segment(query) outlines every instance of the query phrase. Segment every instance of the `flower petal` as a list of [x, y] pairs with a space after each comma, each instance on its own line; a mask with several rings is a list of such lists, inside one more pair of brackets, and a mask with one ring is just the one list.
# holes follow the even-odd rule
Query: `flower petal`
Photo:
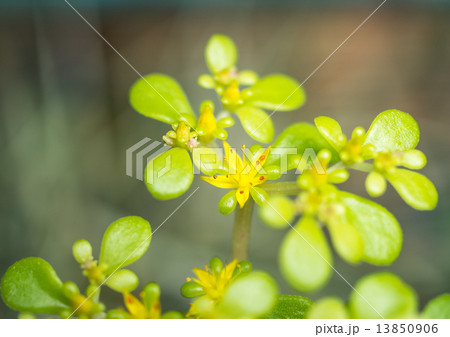
[[213, 185], [214, 186], [221, 188], [237, 188], [238, 186], [236, 182], [231, 178], [227, 178], [226, 176], [220, 175], [215, 175], [208, 177], [202, 176], [201, 179]]
[[249, 188], [240, 188], [236, 190], [236, 198], [240, 206], [242, 209], [248, 199], [249, 197]]

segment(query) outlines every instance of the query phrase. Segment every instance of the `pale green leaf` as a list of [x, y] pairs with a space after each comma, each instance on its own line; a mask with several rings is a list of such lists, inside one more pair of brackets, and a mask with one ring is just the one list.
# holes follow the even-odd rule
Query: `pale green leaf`
[[318, 130], [325, 139], [332, 145], [335, 150], [340, 151], [345, 142], [345, 137], [342, 132], [340, 125], [337, 121], [329, 117], [321, 116], [314, 119], [315, 124]]
[[59, 314], [61, 311], [71, 309], [71, 303], [64, 295], [62, 288], [62, 282], [50, 264], [41, 258], [33, 257], [29, 257], [20, 260], [8, 268], [1, 280], [1, 295], [4, 302], [7, 306], [17, 311], [34, 313], [55, 314]]
[[282, 229], [288, 227], [290, 222], [292, 221], [296, 213], [295, 208], [294, 202], [286, 196], [278, 195], [269, 198], [268, 203], [262, 207], [259, 208], [259, 215], [263, 223], [270, 227]]
[[400, 226], [394, 216], [387, 210], [379, 204], [353, 194], [341, 191], [339, 194], [341, 202], [346, 206], [347, 222], [358, 229], [364, 244], [364, 253], [363, 260], [370, 263], [378, 265], [387, 265], [392, 263], [398, 256], [400, 252], [402, 244], [402, 234]]
[[421, 316], [426, 319], [450, 319], [450, 294], [443, 294], [431, 300], [426, 306]]
[[265, 206], [266, 205], [269, 198], [268, 194], [266, 191], [259, 187], [253, 187], [250, 189], [250, 193], [254, 201], [261, 207]]
[[305, 297], [293, 295], [279, 295], [276, 302], [275, 306], [269, 314], [264, 317], [267, 319], [300, 319], [304, 318], [305, 314], [310, 308], [313, 304], [313, 301]]
[[328, 228], [329, 228], [334, 248], [341, 258], [350, 263], [354, 264], [360, 262], [364, 255], [364, 244], [361, 236], [357, 228], [351, 224], [343, 222], [337, 222], [335, 223], [329, 223]]
[[419, 210], [431, 210], [436, 207], [438, 200], [438, 193], [433, 183], [425, 176], [416, 172], [404, 169], [396, 169], [392, 173], [386, 174], [386, 178], [392, 185], [407, 204], [413, 208]]
[[112, 289], [118, 292], [130, 292], [136, 289], [139, 283], [138, 277], [135, 273], [130, 270], [126, 269], [121, 269], [116, 272], [109, 277], [106, 282], [106, 285]]
[[299, 221], [294, 230], [290, 230], [282, 242], [279, 257], [280, 268], [284, 277], [292, 287], [299, 291], [313, 291], [323, 286], [331, 276], [332, 270], [330, 266], [333, 262], [331, 253], [325, 237], [322, 231], [318, 226], [314, 219], [304, 216]]
[[395, 109], [385, 111], [379, 114], [372, 123], [366, 135], [366, 138], [364, 144], [370, 144], [374, 145], [377, 151], [381, 151], [385, 150], [392, 151], [404, 151], [413, 149], [417, 146], [420, 136], [419, 126], [412, 116], [407, 113]]
[[138, 216], [127, 216], [119, 219], [112, 223], [107, 229], [104, 234], [102, 242], [99, 263], [106, 267], [105, 274], [108, 275], [113, 272], [118, 268], [124, 267], [132, 263], [141, 257], [149, 247], [151, 239], [151, 228], [149, 222]]
[[411, 287], [403, 282], [400, 278], [392, 274], [386, 272], [384, 273], [377, 273], [366, 276], [359, 280], [355, 286], [356, 291], [352, 292], [350, 297], [349, 306], [351, 312], [352, 318], [361, 319], [377, 319], [381, 318], [390, 319], [395, 319], [414, 318], [417, 314], [417, 305], [418, 307], [417, 295]]
[[221, 313], [221, 318], [258, 318], [268, 313], [274, 306], [277, 300], [278, 288], [276, 283], [272, 277], [263, 271], [254, 271], [247, 275], [236, 279], [229, 287], [226, 292], [219, 309]]
[[236, 194], [236, 190], [234, 189], [233, 189], [223, 196], [219, 202], [218, 207], [218, 208], [221, 213], [225, 215], [229, 214], [235, 209], [237, 202]]
[[228, 170], [226, 165], [223, 160], [223, 153], [222, 149], [216, 146], [212, 147], [216, 144], [213, 144], [212, 146], [201, 144], [193, 149], [192, 154], [193, 161], [196, 167], [200, 169], [201, 172], [207, 175], [222, 174], [227, 174]]
[[184, 119], [190, 127], [195, 127], [195, 115], [183, 90], [175, 80], [167, 75], [155, 73], [151, 74], [139, 79], [131, 88], [130, 93], [130, 102], [132, 106], [136, 111], [145, 116], [151, 118], [170, 124], [176, 123]]
[[341, 299], [334, 297], [328, 297], [320, 300], [315, 303], [307, 313], [306, 318], [311, 319], [348, 319], [349, 315], [348, 311], [345, 305]]
[[236, 113], [239, 118], [244, 129], [248, 135], [257, 141], [264, 143], [267, 143], [273, 140], [274, 130], [273, 123], [271, 119], [267, 113], [262, 110], [255, 107], [249, 106], [244, 106], [237, 109]]
[[280, 111], [288, 111], [296, 109], [303, 105], [306, 99], [306, 95], [303, 89], [296, 80], [285, 75], [279, 74], [271, 74], [259, 80], [250, 88], [243, 90], [242, 94], [244, 98], [245, 103], [264, 109]]
[[290, 126], [283, 130], [281, 134], [276, 139], [273, 144], [267, 160], [264, 166], [267, 167], [273, 165], [279, 165], [284, 171], [288, 168], [296, 167], [295, 163], [298, 158], [296, 155], [304, 156], [309, 162], [313, 159], [313, 154], [317, 154], [321, 149], [327, 149], [331, 151], [332, 155], [331, 163], [337, 162], [340, 159], [338, 154], [313, 125], [306, 123], [298, 123]]
[[154, 197], [161, 200], [166, 200], [178, 197], [188, 190], [192, 183], [193, 179], [193, 167], [191, 157], [186, 149], [178, 148], [172, 148], [149, 161], [145, 171], [145, 180], [147, 188]]
[[237, 51], [234, 43], [229, 37], [224, 35], [216, 34], [211, 37], [207, 44], [205, 51], [205, 56], [206, 62], [209, 68], [212, 73], [216, 74], [224, 70], [229, 69], [234, 66], [237, 60]]

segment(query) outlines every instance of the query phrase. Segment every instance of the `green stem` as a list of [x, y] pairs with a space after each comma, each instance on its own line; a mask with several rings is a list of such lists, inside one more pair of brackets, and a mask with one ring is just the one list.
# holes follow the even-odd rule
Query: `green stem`
[[232, 245], [232, 259], [236, 259], [239, 261], [245, 260], [248, 258], [248, 254], [250, 234], [250, 228], [253, 209], [254, 201], [250, 196], [243, 208], [237, 207], [235, 213], [235, 219], [233, 232]]
[[277, 193], [285, 195], [298, 195], [301, 191], [301, 190], [298, 186], [296, 181], [291, 181], [287, 182], [265, 183], [265, 184], [259, 186], [262, 188], [268, 193]]

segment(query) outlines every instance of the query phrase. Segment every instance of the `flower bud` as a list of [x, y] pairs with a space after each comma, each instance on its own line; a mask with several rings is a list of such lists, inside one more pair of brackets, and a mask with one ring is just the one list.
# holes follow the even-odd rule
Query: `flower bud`
[[63, 289], [62, 287], [65, 296], [70, 299], [71, 298], [74, 296], [79, 294], [79, 290], [76, 284], [72, 282], [68, 281], [63, 284]]
[[215, 273], [218, 274], [222, 271], [223, 267], [223, 263], [218, 257], [214, 257], [210, 260], [209, 265], [210, 269]]
[[191, 298], [200, 296], [204, 294], [205, 293], [202, 286], [199, 284], [195, 282], [188, 282], [184, 283], [181, 289], [181, 293], [184, 297]]
[[92, 258], [92, 247], [90, 243], [86, 240], [79, 240], [74, 243], [72, 250], [73, 254], [73, 255], [77, 262], [81, 264]]

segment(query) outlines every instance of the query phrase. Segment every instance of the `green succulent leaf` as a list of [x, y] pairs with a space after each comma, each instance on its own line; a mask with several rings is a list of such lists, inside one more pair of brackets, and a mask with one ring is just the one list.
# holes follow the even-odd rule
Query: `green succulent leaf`
[[236, 194], [236, 190], [231, 190], [221, 198], [220, 202], [219, 200], [218, 208], [221, 213], [225, 215], [229, 214], [235, 209], [237, 202]]
[[267, 319], [303, 319], [306, 313], [310, 308], [313, 304], [313, 301], [305, 297], [293, 295], [279, 295], [275, 306], [269, 314], [264, 317]]
[[274, 133], [274, 129], [272, 120], [267, 113], [260, 109], [255, 107], [249, 106], [244, 106], [237, 109], [236, 113], [239, 118], [244, 129], [250, 137], [260, 142], [265, 143], [272, 141]]
[[366, 276], [359, 280], [355, 286], [356, 291], [353, 291], [350, 297], [349, 306], [353, 318], [360, 319], [377, 319], [381, 318], [390, 319], [415, 318], [417, 314], [417, 305], [418, 307], [417, 295], [411, 287], [403, 282], [400, 278], [390, 273], [385, 272], [383, 273], [377, 273]]
[[145, 116], [151, 118], [170, 124], [176, 123], [184, 119], [188, 125], [194, 127], [196, 120], [195, 115], [183, 90], [176, 80], [167, 75], [155, 73], [146, 76], [140, 79], [131, 87], [130, 94], [130, 102], [132, 106], [136, 111]]
[[265, 224], [270, 227], [280, 229], [288, 227], [290, 222], [292, 221], [296, 213], [295, 206], [292, 200], [285, 196], [280, 195], [276, 195], [269, 198], [268, 203], [260, 208], [259, 209], [259, 215], [263, 222]]
[[254, 271], [249, 274], [237, 279], [230, 285], [225, 294], [219, 309], [223, 318], [255, 318], [260, 317], [270, 312], [277, 300], [278, 288], [276, 283], [272, 277], [263, 271]]
[[212, 73], [216, 74], [224, 70], [229, 69], [234, 66], [237, 60], [237, 51], [233, 40], [228, 37], [228, 36], [217, 34], [211, 37], [207, 44], [205, 51], [205, 56], [206, 62], [209, 68]]
[[342, 147], [345, 140], [345, 136], [343, 134], [339, 123], [335, 120], [329, 117], [321, 116], [314, 119], [315, 124], [318, 130], [323, 137], [332, 145], [335, 150], [339, 151]]
[[[228, 170], [226, 165], [223, 160], [223, 154], [220, 148], [215, 144], [211, 146], [207, 146], [202, 144], [197, 147], [193, 149], [192, 155], [193, 161], [196, 167], [200, 169], [201, 172], [207, 175], [222, 174], [227, 174]], [[217, 147], [211, 147], [215, 145]]]
[[354, 226], [350, 224], [343, 222], [336, 222], [338, 223], [329, 224], [328, 228], [329, 228], [333, 245], [340, 257], [349, 263], [355, 264], [361, 261], [364, 255], [364, 244], [361, 236], [358, 229]]
[[34, 313], [53, 314], [59, 314], [62, 310], [71, 310], [71, 304], [67, 297], [63, 294], [62, 282], [50, 264], [41, 258], [33, 257], [29, 257], [18, 261], [8, 268], [1, 280], [1, 295], [3, 300], [7, 306], [17, 311]]
[[381, 151], [385, 150], [390, 151], [405, 151], [413, 149], [417, 146], [420, 138], [420, 133], [418, 125], [412, 116], [407, 113], [395, 109], [385, 111], [379, 114], [372, 123], [366, 135], [365, 144], [371, 144], [375, 146], [377, 151]]
[[188, 190], [192, 183], [193, 179], [193, 167], [191, 157], [186, 149], [178, 148], [172, 148], [149, 161], [145, 171], [145, 180], [147, 188], [154, 197], [161, 200], [166, 200], [178, 197]]
[[139, 283], [139, 278], [135, 273], [130, 270], [126, 269], [121, 269], [113, 274], [107, 279], [106, 284], [107, 286], [116, 291], [121, 293], [126, 292], [131, 292], [136, 289]]
[[243, 90], [242, 94], [244, 98], [245, 103], [264, 109], [280, 111], [288, 111], [297, 109], [306, 101], [306, 95], [303, 89], [297, 81], [285, 75], [279, 74], [271, 74], [259, 80], [250, 88]]
[[281, 271], [284, 277], [292, 287], [299, 291], [313, 291], [321, 287], [327, 282], [331, 275], [332, 270], [329, 264], [332, 264], [332, 255], [325, 237], [315, 220], [309, 217], [303, 216], [295, 227], [295, 230], [291, 230], [286, 236], [281, 245], [279, 260]]
[[311, 319], [349, 319], [349, 313], [344, 303], [340, 298], [332, 297], [328, 297], [322, 299], [315, 303], [307, 313], [306, 318]]
[[269, 198], [268, 194], [266, 191], [259, 187], [253, 187], [250, 189], [250, 193], [254, 201], [261, 207], [262, 207], [267, 204], [267, 202]]
[[102, 242], [99, 263], [106, 266], [105, 274], [108, 275], [120, 268], [124, 267], [132, 263], [141, 257], [149, 247], [151, 239], [151, 227], [149, 222], [138, 216], [127, 216], [119, 219], [113, 222], [107, 229], [104, 234]]
[[443, 294], [431, 300], [426, 306], [421, 316], [426, 319], [450, 319], [450, 294]]
[[[282, 167], [287, 166], [288, 169], [297, 167], [297, 163], [298, 155], [307, 155], [306, 149], [310, 149], [317, 154], [322, 149], [328, 149], [332, 154], [331, 163], [337, 162], [340, 159], [338, 154], [319, 132], [316, 127], [308, 123], [298, 123], [290, 126], [283, 130], [281, 134], [276, 139], [273, 144], [267, 160], [264, 167], [275, 165]], [[292, 154], [292, 150], [296, 151], [297, 155]], [[283, 160], [287, 160], [286, 164], [281, 163]]]
[[404, 169], [395, 169], [392, 173], [386, 174], [386, 178], [396, 190], [405, 202], [414, 209], [421, 210], [431, 210], [436, 207], [438, 200], [438, 193], [433, 183], [425, 176], [416, 172]]
[[401, 229], [396, 219], [390, 212], [380, 205], [374, 202], [350, 193], [340, 191], [339, 193], [341, 202], [346, 206], [346, 214], [348, 223], [357, 228], [364, 244], [364, 251], [363, 260], [370, 263], [378, 265], [387, 265], [393, 262], [398, 256], [400, 252], [402, 244], [402, 234]]

